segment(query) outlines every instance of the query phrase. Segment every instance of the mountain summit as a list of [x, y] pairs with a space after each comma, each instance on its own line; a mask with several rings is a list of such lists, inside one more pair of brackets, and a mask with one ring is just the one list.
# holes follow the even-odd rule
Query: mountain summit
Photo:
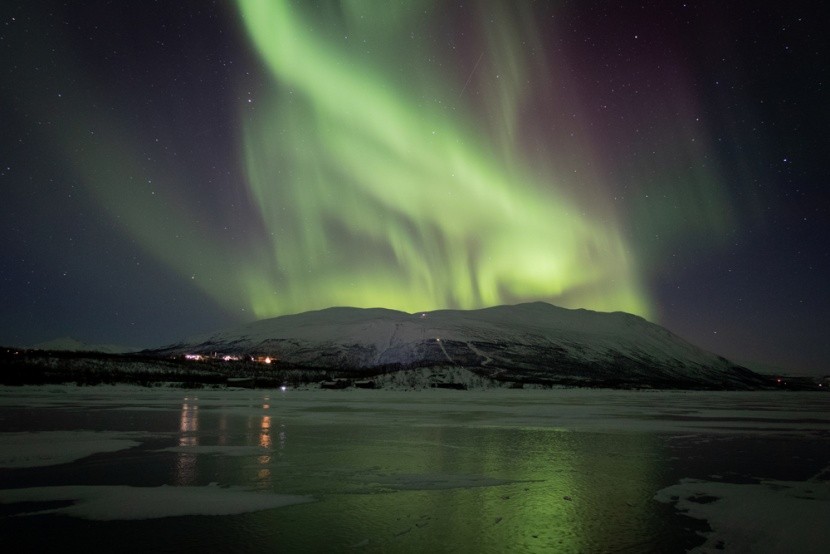
[[420, 367], [460, 367], [503, 381], [598, 386], [641, 386], [691, 388], [754, 388], [766, 382], [761, 376], [690, 344], [664, 328], [633, 315], [621, 312], [608, 313], [565, 309], [541, 302], [472, 310], [443, 310], [411, 314], [387, 309], [333, 308], [262, 320], [221, 332], [205, 335], [159, 349], [155, 353], [169, 355], [222, 353], [267, 356], [285, 366], [348, 371], [368, 374]]

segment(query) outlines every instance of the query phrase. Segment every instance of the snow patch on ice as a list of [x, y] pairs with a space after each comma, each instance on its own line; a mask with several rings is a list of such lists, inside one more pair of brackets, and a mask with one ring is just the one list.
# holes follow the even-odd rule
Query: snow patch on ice
[[29, 432], [11, 433], [0, 433], [0, 468], [17, 468], [51, 466], [71, 462], [98, 453], [108, 453], [137, 446], [141, 443], [125, 437], [125, 433], [82, 431], [51, 431], [34, 433]]
[[830, 540], [830, 483], [815, 481], [794, 482], [776, 481], [763, 481], [757, 484], [740, 484], [684, 479], [680, 483], [658, 491], [654, 499], [664, 503], [670, 503], [690, 517], [707, 521], [712, 529], [705, 543], [692, 551], [701, 553], [716, 552], [778, 552], [825, 553]]
[[60, 514], [92, 520], [135, 520], [194, 515], [231, 515], [271, 509], [315, 501], [313, 497], [255, 492], [239, 487], [224, 487], [210, 485], [201, 487], [70, 486], [42, 487], [0, 490], [0, 503], [73, 501], [74, 505], [26, 513], [20, 515]]

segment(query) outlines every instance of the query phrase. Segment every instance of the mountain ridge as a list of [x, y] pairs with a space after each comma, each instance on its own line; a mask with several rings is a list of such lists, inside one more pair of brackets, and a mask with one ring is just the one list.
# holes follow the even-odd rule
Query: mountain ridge
[[119, 354], [133, 352], [139, 349], [110, 344], [92, 344], [81, 341], [69, 336], [64, 336], [35, 344], [29, 347], [34, 350], [74, 352], [96, 352], [110, 354]]
[[668, 330], [641, 317], [623, 312], [598, 312], [582, 309], [572, 310], [540, 302], [466, 310], [440, 310], [410, 313], [382, 308], [335, 307], [255, 321], [229, 330], [205, 334], [152, 351], [162, 355], [207, 354], [216, 353], [268, 357], [286, 366], [356, 372], [367, 374], [421, 367], [453, 366], [465, 368], [498, 380], [524, 382], [551, 382], [575, 384], [699, 388], [753, 388], [765, 381], [760, 375], [689, 343]]

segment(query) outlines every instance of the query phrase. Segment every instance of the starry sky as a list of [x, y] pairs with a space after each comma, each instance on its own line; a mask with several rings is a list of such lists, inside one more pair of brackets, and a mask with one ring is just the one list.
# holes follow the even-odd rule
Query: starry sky
[[830, 318], [830, 229], [826, 130], [830, 125], [827, 24], [810, 2], [705, 1], [603, 2], [288, 1], [62, 2], [12, 0], [0, 10], [0, 191], [1, 344], [26, 345], [68, 335], [86, 342], [149, 347], [256, 319], [332, 306], [385, 307], [413, 312], [544, 300], [564, 307], [637, 313], [712, 351], [740, 362], [758, 361], [800, 373], [828, 374]]

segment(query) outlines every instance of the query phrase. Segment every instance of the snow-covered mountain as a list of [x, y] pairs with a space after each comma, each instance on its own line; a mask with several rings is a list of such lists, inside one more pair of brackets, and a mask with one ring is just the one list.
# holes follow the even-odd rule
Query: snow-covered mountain
[[580, 384], [587, 383], [617, 386], [641, 385], [691, 387], [736, 388], [760, 386], [765, 382], [762, 377], [723, 358], [697, 348], [663, 328], [640, 317], [621, 312], [609, 313], [566, 309], [540, 302], [465, 311], [444, 310], [411, 314], [386, 309], [332, 308], [258, 321], [230, 330], [202, 336], [156, 350], [157, 354], [242, 354], [271, 357], [282, 364], [299, 367], [373, 372], [418, 367], [453, 366], [471, 369], [478, 373], [509, 381]]
[[76, 352], [96, 352], [112, 354], [117, 354], [137, 351], [137, 349], [113, 345], [98, 345], [85, 343], [70, 337], [62, 337], [39, 343], [31, 346], [30, 348], [36, 350]]

